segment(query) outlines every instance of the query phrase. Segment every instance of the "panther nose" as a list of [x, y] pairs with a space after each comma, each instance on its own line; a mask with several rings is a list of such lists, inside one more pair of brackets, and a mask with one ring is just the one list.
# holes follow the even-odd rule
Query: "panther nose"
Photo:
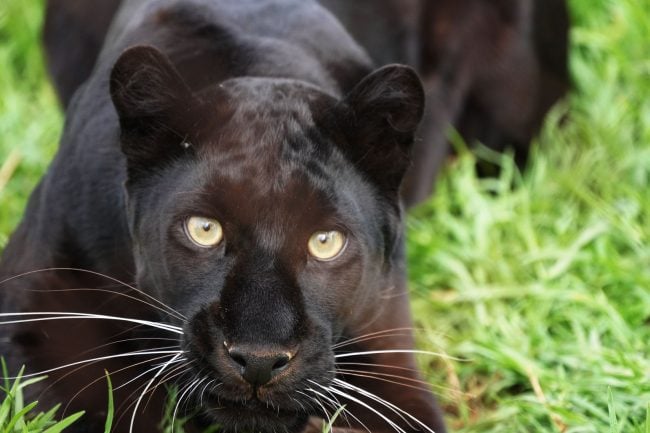
[[286, 369], [292, 357], [291, 352], [283, 352], [267, 349], [269, 348], [254, 348], [243, 346], [236, 346], [227, 348], [227, 352], [231, 359], [239, 366], [241, 376], [254, 387], [258, 387], [266, 384], [275, 376], [280, 372]]

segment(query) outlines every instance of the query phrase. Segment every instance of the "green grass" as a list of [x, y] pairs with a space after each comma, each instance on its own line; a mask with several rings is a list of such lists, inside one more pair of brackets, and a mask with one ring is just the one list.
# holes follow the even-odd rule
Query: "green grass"
[[[465, 361], [420, 359], [421, 364], [445, 408], [454, 432], [549, 432], [650, 433], [650, 8], [644, 0], [570, 0], [573, 18], [571, 66], [575, 90], [549, 117], [524, 174], [517, 171], [509, 158], [482, 152], [484, 157], [498, 160], [504, 169], [499, 179], [476, 179], [473, 168], [475, 157], [463, 151], [440, 178], [435, 197], [414, 212], [409, 220], [409, 256], [414, 305], [421, 347], [460, 357]], [[43, 71], [37, 36], [40, 25], [40, 1], [1, 0], [0, 9], [0, 143], [0, 181], [0, 247], [19, 219], [27, 196], [53, 154], [63, 120]]]
[[448, 409], [450, 423], [460, 432], [647, 432], [650, 427], [650, 192], [650, 8], [636, 1], [573, 0], [572, 69], [576, 90], [548, 119], [526, 172], [518, 174], [510, 158], [502, 157], [503, 175], [497, 180], [477, 180], [473, 172], [473, 156], [465, 154], [451, 165], [439, 183], [436, 196], [414, 214], [409, 223], [409, 258], [416, 316], [426, 331], [421, 337], [421, 344], [468, 360], [424, 363], [432, 383], [444, 383], [450, 389], [440, 396]]
[[39, 42], [39, 37], [42, 18], [42, 0], [1, 0], [0, 5], [0, 249], [5, 244], [8, 236], [19, 221], [28, 196], [47, 166], [56, 148], [62, 126], [62, 117], [52, 90], [46, 79]]
[[21, 371], [13, 381], [8, 379], [9, 375], [5, 364], [2, 360], [0, 370], [5, 378], [0, 388], [3, 398], [0, 408], [0, 432], [5, 433], [19, 432], [24, 433], [60, 433], [83, 416], [83, 412], [72, 414], [59, 421], [55, 420], [60, 404], [46, 412], [36, 412], [37, 401], [25, 404], [23, 393], [25, 388], [45, 379], [45, 377], [39, 377], [23, 380]]

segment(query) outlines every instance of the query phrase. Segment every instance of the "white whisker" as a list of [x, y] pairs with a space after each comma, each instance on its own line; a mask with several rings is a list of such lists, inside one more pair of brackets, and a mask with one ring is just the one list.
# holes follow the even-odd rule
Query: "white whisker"
[[[74, 366], [93, 362], [126, 357], [135, 356], [167, 355], [182, 355], [183, 352], [178, 350], [151, 350], [147, 351], [137, 351], [99, 357], [71, 363], [61, 366], [33, 373], [23, 375], [22, 378], [28, 378], [42, 375]], [[14, 380], [18, 378], [17, 377], [8, 377], [4, 379]]]
[[[66, 405], [63, 410], [63, 413], [67, 413], [67, 411], [71, 403], [84, 391], [94, 384], [102, 380], [106, 379], [105, 374], [93, 380], [89, 383], [77, 391], [68, 401]], [[110, 372], [111, 375], [121, 372], [134, 367], [154, 361], [170, 357], [173, 355], [167, 354], [143, 361], [132, 364], [126, 367], [121, 368], [117, 370]], [[95, 361], [77, 368], [63, 376], [53, 383], [50, 387], [67, 376], [77, 371], [82, 368], [94, 363], [101, 362], [101, 361]], [[120, 386], [114, 389], [114, 391], [122, 387]]]
[[369, 363], [357, 362], [337, 362], [336, 365], [339, 366], [354, 366], [369, 367], [386, 368], [395, 369], [412, 372], [418, 372], [417, 369], [405, 367], [386, 364]]
[[189, 371], [188, 367], [194, 362], [192, 361], [187, 361], [187, 358], [183, 358], [175, 360], [170, 364], [181, 363], [169, 370], [165, 375], [160, 377], [157, 384], [145, 392], [149, 393], [149, 397], [146, 402], [144, 406], [143, 411], [148, 407], [153, 397], [156, 390], [161, 386], [167, 382], [178, 377], [180, 377], [185, 374]]
[[307, 413], [308, 412], [304, 405], [298, 399], [294, 397], [290, 396], [291, 400], [292, 400], [301, 407], [302, 411], [305, 413]]
[[137, 410], [145, 394], [151, 385], [156, 379], [167, 367], [169, 365], [177, 359], [183, 354], [178, 352], [173, 358], [162, 366], [154, 376], [147, 384], [136, 402], [135, 406], [133, 410], [131, 419], [130, 424], [129, 433], [133, 433], [133, 429]]
[[308, 398], [309, 399], [317, 403], [317, 404], [321, 409], [322, 410], [325, 417], [328, 421], [329, 422], [331, 422], [330, 414], [329, 413], [324, 405], [317, 397], [311, 396], [301, 391], [296, 391], [296, 392], [301, 394]]
[[363, 425], [360, 420], [347, 410], [344, 406], [338, 399], [335, 395], [328, 391], [326, 392], [330, 395], [325, 395], [311, 388], [308, 389], [318, 394], [327, 402], [333, 407], [334, 411], [341, 410], [341, 414], [342, 414], [345, 422], [351, 427], [350, 421], [347, 416], [348, 414]]
[[[79, 355], [83, 355], [101, 349], [105, 347], [109, 347], [116, 344], [129, 342], [140, 341], [148, 341], [146, 342], [155, 341], [171, 341], [178, 342], [177, 338], [148, 337], [147, 337], [139, 337], [135, 338], [129, 338], [117, 340], [113, 340], [107, 343], [93, 347], [80, 353]], [[163, 348], [158, 348], [154, 350], [162, 349]]]
[[356, 352], [343, 353], [334, 355], [334, 358], [338, 359], [356, 356], [360, 356], [378, 354], [388, 354], [399, 353], [418, 354], [434, 356], [445, 359], [462, 362], [464, 361], [463, 359], [451, 356], [446, 354], [428, 351], [418, 350], [410, 350], [404, 349], [402, 350], [396, 349], [394, 350], [379, 350]]
[[[39, 395], [40, 397], [59, 382], [63, 380], [70, 375], [88, 366], [101, 362], [101, 360], [87, 363], [71, 370], [71, 371], [64, 374], [56, 380], [48, 385]], [[131, 364], [110, 373], [111, 374], [117, 373], [157, 360], [166, 358], [171, 355], [164, 355]], [[67, 409], [72, 401], [82, 392], [89, 387], [101, 380], [105, 380], [106, 378], [105, 373], [93, 380], [82, 388], [71, 398], [63, 409], [63, 413], [67, 413]]]
[[430, 433], [436, 433], [422, 422], [409, 413], [395, 405], [385, 400], [370, 392], [339, 379], [334, 379], [333, 383], [352, 391], [356, 392], [381, 404], [391, 410], [401, 418], [412, 428], [414, 428], [412, 424], [403, 417], [405, 416], [425, 429]]
[[[344, 376], [349, 375], [373, 379], [387, 382], [424, 391], [428, 391], [429, 390], [427, 382], [407, 377], [371, 371], [354, 370], [346, 369], [338, 369], [333, 373], [342, 373]], [[389, 380], [392, 379], [397, 379], [422, 385], [422, 387], [417, 386], [395, 380]]]
[[[349, 410], [349, 409], [345, 408], [343, 410], [346, 422], [350, 425], [349, 418], [348, 420], [347, 414], [351, 417], [358, 423], [366, 430], [370, 433], [371, 433], [368, 427], [357, 417]], [[337, 395], [333, 394], [330, 390], [325, 390], [337, 403], [340, 406], [338, 407], [342, 407], [346, 406], [342, 404], [336, 396]]]
[[170, 308], [166, 309], [152, 303], [131, 295], [119, 291], [102, 288], [87, 288], [83, 287], [81, 288], [59, 289], [49, 290], [27, 289], [27, 291], [40, 293], [63, 292], [74, 292], [78, 291], [107, 293], [116, 295], [142, 303], [169, 316], [173, 317], [183, 322], [186, 321], [186, 318]]
[[203, 379], [197, 379], [190, 383], [183, 392], [178, 399], [174, 409], [172, 418], [171, 423], [172, 433], [175, 431], [175, 427], [177, 414], [179, 407], [182, 401], [186, 394], [188, 394], [192, 390], [194, 386], [198, 386], [205, 378]]
[[[187, 358], [181, 358], [172, 362], [172, 364], [175, 363], [179, 363], [185, 361], [187, 361]], [[157, 367], [161, 366], [165, 364], [165, 362], [162, 362], [155, 365]]]
[[[25, 316], [38, 318], [7, 321], [0, 322], [0, 325], [14, 324], [54, 320], [86, 319], [93, 320], [113, 320], [120, 321], [153, 327], [159, 329], [183, 335], [184, 333], [181, 327], [176, 326], [159, 322], [155, 322], [144, 320], [106, 315], [86, 313], [64, 312], [25, 312], [21, 313], [0, 313], [0, 317], [18, 317]], [[46, 317], [37, 317], [39, 316], [48, 316]]]
[[[141, 378], [141, 377], [145, 376], [151, 372], [156, 370], [166, 363], [164, 362], [155, 365], [142, 373], [138, 375], [126, 382], [114, 388], [115, 391], [125, 387]], [[175, 362], [180, 362], [185, 358], [181, 358]], [[168, 355], [166, 356], [170, 356], [172, 355]]]
[[331, 347], [334, 349], [368, 340], [371, 340], [377, 338], [383, 338], [393, 336], [402, 336], [406, 333], [411, 332], [416, 329], [412, 327], [401, 327], [397, 328], [383, 330], [370, 333], [362, 335], [336, 343]]
[[223, 385], [223, 383], [220, 383], [213, 385], [210, 390], [210, 394], [214, 393], [216, 389]]
[[369, 433], [371, 433], [369, 429], [362, 421], [343, 406], [330, 390], [324, 388], [326, 392], [333, 397], [329, 398], [327, 396], [312, 388], [307, 388], [307, 390], [312, 392], [320, 396], [327, 401], [332, 401], [333, 406], [338, 409], [341, 408], [346, 421], [349, 427], [351, 426], [348, 418], [347, 417], [348, 415], [354, 419], [358, 423]]
[[328, 390], [362, 406], [374, 413], [382, 419], [388, 424], [396, 431], [399, 433], [406, 433], [405, 430], [400, 427], [394, 422], [381, 413], [377, 410], [366, 403], [354, 397], [343, 391], [333, 387], [326, 387], [315, 382], [312, 382], [324, 389]]
[[185, 358], [181, 358], [181, 359], [173, 362], [180, 362], [180, 364], [170, 369], [165, 375], [160, 378], [158, 383], [149, 390], [150, 396], [145, 405], [145, 409], [148, 406], [154, 393], [159, 387], [163, 385], [169, 381], [181, 376], [185, 374], [189, 371], [189, 366], [195, 361], [191, 360], [189, 361]]
[[203, 398], [206, 391], [209, 386], [215, 382], [216, 382], [216, 378], [212, 380], [207, 382], [206, 384], [201, 391], [199, 400], [200, 402], [200, 406], [202, 407], [204, 406], [203, 402]]
[[101, 277], [109, 280], [126, 287], [143, 295], [167, 310], [174, 315], [183, 320], [187, 319], [184, 315], [165, 304], [156, 298], [137, 288], [118, 279], [95, 271], [78, 268], [58, 267], [40, 269], [22, 273], [0, 281], [0, 285], [13, 280], [23, 277], [39, 273], [58, 271], [67, 271], [85, 273]]
[[194, 361], [188, 361], [187, 358], [182, 358], [173, 362], [179, 364], [170, 369], [165, 375], [160, 378], [160, 383], [153, 387], [154, 391], [158, 387], [163, 384], [168, 380], [172, 379], [186, 373], [189, 369], [189, 367]]

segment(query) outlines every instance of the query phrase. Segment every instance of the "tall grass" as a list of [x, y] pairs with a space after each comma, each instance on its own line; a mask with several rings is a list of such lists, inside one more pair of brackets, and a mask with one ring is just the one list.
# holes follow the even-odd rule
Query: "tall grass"
[[[510, 157], [481, 152], [482, 157], [499, 160], [504, 170], [498, 179], [477, 179], [473, 168], [475, 160], [454, 137], [462, 153], [441, 176], [435, 196], [409, 217], [409, 267], [420, 346], [464, 358], [464, 362], [421, 358], [421, 364], [444, 406], [453, 432], [566, 432], [649, 433], [650, 425], [650, 6], [639, 0], [570, 0], [573, 20], [571, 66], [575, 90], [551, 113], [533, 151], [528, 169], [518, 173]], [[1, 0], [0, 7], [0, 248], [18, 221], [28, 195], [51, 159], [63, 120], [44, 75], [38, 38], [43, 0]]]

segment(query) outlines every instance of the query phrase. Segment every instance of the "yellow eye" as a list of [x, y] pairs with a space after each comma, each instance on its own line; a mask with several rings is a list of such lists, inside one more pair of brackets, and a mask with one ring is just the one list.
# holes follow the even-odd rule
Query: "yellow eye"
[[217, 245], [223, 240], [223, 230], [221, 225], [217, 220], [203, 217], [198, 217], [194, 216], [189, 218], [185, 222], [185, 230], [187, 235], [193, 243], [201, 247], [206, 248], [212, 247]]
[[346, 236], [342, 233], [338, 231], [320, 231], [313, 234], [308, 241], [308, 249], [310, 254], [317, 259], [323, 261], [331, 260], [337, 257], [342, 252], [346, 245], [347, 241]]

